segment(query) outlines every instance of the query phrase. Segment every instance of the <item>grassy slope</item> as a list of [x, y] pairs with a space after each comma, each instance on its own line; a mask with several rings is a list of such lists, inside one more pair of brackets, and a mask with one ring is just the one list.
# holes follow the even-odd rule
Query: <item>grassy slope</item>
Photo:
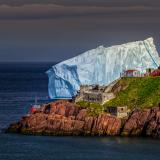
[[77, 104], [84, 107], [88, 109], [89, 116], [90, 114], [92, 116], [97, 115], [104, 112], [104, 106], [100, 105], [102, 104], [96, 103], [92, 103], [84, 101], [79, 101], [81, 102], [77, 102]]
[[159, 103], [160, 103], [160, 77], [147, 77], [143, 78], [123, 78], [118, 82], [117, 86], [128, 86], [126, 89], [117, 93], [116, 97], [105, 104], [103, 106], [97, 103], [91, 103], [83, 101], [77, 103], [81, 106], [88, 108], [89, 112], [93, 115], [96, 115], [100, 113], [105, 111], [106, 107], [111, 106], [123, 106], [127, 105], [129, 109], [138, 108], [148, 108], [153, 107]]
[[122, 106], [126, 105], [131, 109], [136, 107], [141, 108], [147, 108], [152, 107], [156, 105], [160, 102], [160, 77], [146, 77], [144, 78], [124, 78], [119, 81], [119, 85], [125, 85], [129, 86], [123, 91], [119, 91], [121, 92], [117, 93], [116, 98], [106, 103], [104, 106], [113, 106], [111, 105]]

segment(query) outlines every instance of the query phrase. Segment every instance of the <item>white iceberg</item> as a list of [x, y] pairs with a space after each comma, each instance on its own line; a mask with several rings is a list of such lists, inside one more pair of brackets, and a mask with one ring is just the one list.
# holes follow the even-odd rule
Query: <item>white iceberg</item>
[[120, 73], [125, 69], [137, 69], [144, 73], [146, 68], [157, 68], [160, 63], [160, 59], [152, 38], [148, 38], [147, 40], [141, 41], [132, 42], [120, 45], [113, 46], [107, 48], [103, 46], [100, 46], [95, 49], [90, 50], [84, 53], [72, 58], [59, 63], [50, 68], [47, 72], [49, 79], [48, 87], [49, 95], [51, 99], [67, 98], [71, 98], [76, 95], [76, 94], [79, 89], [81, 84], [86, 85], [98, 84], [101, 85], [107, 85], [120, 77]]

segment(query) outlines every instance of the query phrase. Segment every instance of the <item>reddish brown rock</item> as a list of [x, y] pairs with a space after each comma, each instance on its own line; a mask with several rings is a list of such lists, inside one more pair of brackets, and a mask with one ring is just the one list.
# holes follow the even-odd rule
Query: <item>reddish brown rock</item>
[[95, 118], [91, 116], [87, 116], [86, 118], [85, 116], [84, 124], [84, 128], [85, 134], [89, 134], [92, 133], [92, 129], [95, 119]]
[[53, 102], [42, 106], [39, 111], [38, 110], [35, 114], [31, 114], [30, 116], [25, 117], [19, 122], [10, 126], [8, 131], [17, 130], [18, 132], [25, 133], [32, 133], [36, 134], [37, 133], [63, 135], [87, 135], [85, 134], [94, 135], [118, 135], [120, 130], [121, 122], [121, 120], [116, 118], [116, 117], [109, 116], [106, 114], [99, 115], [98, 117], [88, 115], [88, 113], [87, 109], [83, 109], [83, 108], [73, 103], [68, 102], [68, 101], [61, 100], [59, 101]]
[[86, 116], [87, 116], [87, 110], [86, 109], [82, 109], [82, 111], [81, 109], [76, 117], [76, 119], [80, 121], [84, 121]]
[[129, 118], [126, 122], [124, 127], [123, 132], [122, 134], [127, 135], [133, 135], [131, 136], [137, 135], [141, 135], [146, 122], [150, 113], [150, 112], [149, 108], [148, 110], [137, 110], [133, 111], [132, 115]]
[[96, 116], [92, 116], [88, 114], [88, 110], [73, 103], [67, 102], [69, 101], [60, 100], [58, 101], [43, 105], [40, 109], [33, 114], [24, 117], [17, 123], [11, 124], [7, 131], [11, 132], [15, 132], [29, 134], [34, 134], [65, 135], [94, 135], [113, 136], [117, 135], [130, 136], [145, 136], [160, 137], [160, 107], [156, 107], [151, 109], [146, 109], [142, 110], [138, 109], [134, 110], [130, 115], [125, 121], [118, 118], [114, 116], [111, 116], [105, 113]]
[[126, 122], [124, 126], [123, 130], [121, 134], [123, 135], [130, 136], [148, 136], [159, 137], [160, 135], [160, 120], [159, 122], [160, 116], [160, 107], [156, 107], [151, 109], [137, 110], [133, 111], [131, 115]]
[[109, 116], [106, 114], [102, 114], [100, 115], [95, 119], [93, 127], [92, 132], [97, 135], [119, 135], [120, 133], [121, 124], [121, 120], [113, 116]]

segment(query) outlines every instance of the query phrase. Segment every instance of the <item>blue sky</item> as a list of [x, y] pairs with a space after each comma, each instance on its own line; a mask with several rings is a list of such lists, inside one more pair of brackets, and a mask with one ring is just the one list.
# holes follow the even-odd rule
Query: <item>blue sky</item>
[[158, 0], [104, 0], [48, 0], [0, 0], [0, 61], [60, 61], [72, 57], [85, 51], [96, 47], [99, 45], [111, 46], [111, 45], [124, 43], [129, 41], [142, 40], [152, 36], [154, 38], [156, 45], [159, 51], [160, 37], [160, 21], [159, 17], [160, 13], [160, 1]]

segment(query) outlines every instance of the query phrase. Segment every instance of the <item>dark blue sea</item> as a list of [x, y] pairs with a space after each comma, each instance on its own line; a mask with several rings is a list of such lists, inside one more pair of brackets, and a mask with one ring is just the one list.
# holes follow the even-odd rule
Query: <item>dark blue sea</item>
[[48, 78], [45, 72], [53, 63], [4, 63], [0, 65], [0, 131], [0, 160], [160, 160], [160, 140], [155, 139], [137, 138], [104, 137], [61, 137], [39, 136], [30, 136], [15, 134], [7, 134], [3, 133], [3, 129], [7, 127], [11, 122], [15, 122], [23, 115], [27, 113], [31, 105], [34, 101], [35, 97], [39, 98], [39, 103], [47, 102], [49, 101], [47, 89]]

